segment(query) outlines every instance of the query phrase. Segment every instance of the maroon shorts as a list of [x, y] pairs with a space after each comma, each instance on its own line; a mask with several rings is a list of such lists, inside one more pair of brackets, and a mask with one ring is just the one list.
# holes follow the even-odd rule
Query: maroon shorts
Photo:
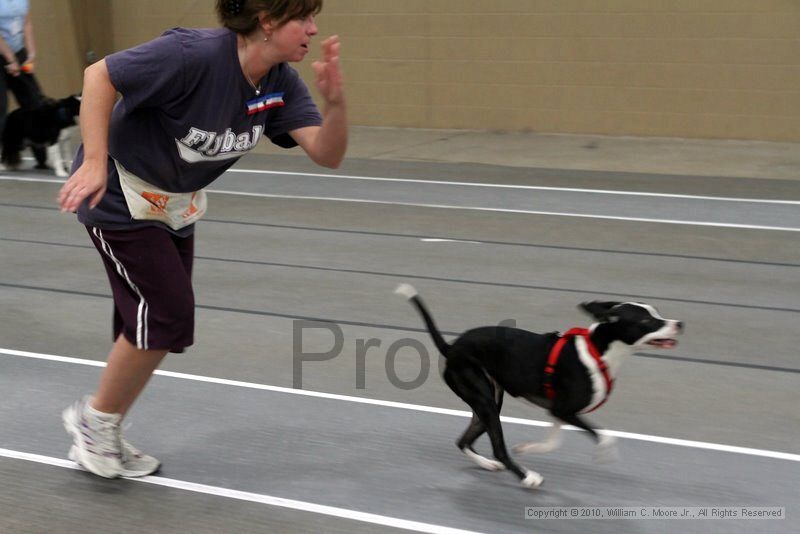
[[179, 237], [164, 229], [155, 226], [126, 230], [103, 230], [95, 227], [87, 226], [88, 231], [103, 260], [113, 293], [114, 307], [113, 333], [115, 341], [120, 334], [139, 349], [181, 352], [193, 343], [194, 319], [194, 298], [191, 280], [194, 236]]

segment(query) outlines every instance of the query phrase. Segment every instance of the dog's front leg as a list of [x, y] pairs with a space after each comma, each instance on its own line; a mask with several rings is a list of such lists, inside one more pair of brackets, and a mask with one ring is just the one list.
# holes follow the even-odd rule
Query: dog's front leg
[[517, 445], [513, 447], [514, 452], [519, 453], [546, 453], [557, 449], [562, 444], [562, 436], [561, 431], [563, 423], [558, 420], [554, 420], [545, 440], [540, 442], [530, 442]]
[[595, 447], [595, 451], [594, 458], [597, 463], [611, 463], [617, 461], [619, 458], [619, 454], [617, 446], [617, 440], [615, 437], [604, 434], [600, 434], [599, 439]]
[[609, 463], [618, 460], [617, 441], [615, 437], [599, 433], [580, 417], [576, 414], [561, 414], [556, 417], [567, 423], [582, 429], [588, 432], [595, 443], [595, 449], [594, 458], [596, 463]]

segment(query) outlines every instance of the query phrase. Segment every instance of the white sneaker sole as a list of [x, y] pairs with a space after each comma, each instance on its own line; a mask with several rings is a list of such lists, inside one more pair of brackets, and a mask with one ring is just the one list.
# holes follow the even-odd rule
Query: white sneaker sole
[[[150, 475], [156, 472], [160, 469], [161, 465], [160, 463], [152, 469], [146, 470], [135, 470], [124, 468], [124, 462], [123, 465], [123, 469], [118, 476], [128, 478], [137, 478]], [[78, 449], [74, 444], [70, 449], [68, 455], [68, 459], [76, 463], [84, 469], [89, 470], [78, 460]]]

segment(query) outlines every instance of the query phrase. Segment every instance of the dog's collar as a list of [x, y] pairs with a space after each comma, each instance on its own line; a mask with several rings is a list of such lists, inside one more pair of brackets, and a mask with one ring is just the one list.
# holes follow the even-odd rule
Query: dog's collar
[[590, 412], [600, 407], [606, 401], [612, 390], [614, 381], [609, 372], [608, 368], [599, 351], [590, 339], [591, 330], [583, 328], [572, 328], [560, 336], [550, 352], [545, 366], [543, 383], [546, 395], [549, 399], [553, 400], [556, 395], [553, 385], [554, 372], [563, 348], [571, 339], [579, 336], [583, 338], [590, 354], [593, 360], [595, 361], [605, 383], [606, 389], [605, 396], [597, 403], [585, 412]]

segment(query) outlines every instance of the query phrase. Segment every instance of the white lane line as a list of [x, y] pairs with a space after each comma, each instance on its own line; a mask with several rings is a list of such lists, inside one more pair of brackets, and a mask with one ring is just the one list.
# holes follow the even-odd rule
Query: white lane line
[[[755, 203], [794, 205], [800, 205], [800, 201], [790, 200], [766, 199], [693, 195], [617, 190], [610, 190], [537, 186], [475, 182], [409, 179], [401, 178], [369, 177], [365, 176], [296, 172], [262, 170], [258, 169], [228, 169], [225, 173], [244, 173], [311, 177], [320, 178], [420, 184], [507, 189], [581, 193], [592, 194], [684, 199]], [[52, 183], [64, 183], [64, 179], [52, 179], [20, 176], [0, 175], [0, 180], [39, 182]], [[206, 190], [212, 192], [235, 194], [230, 192]], [[253, 193], [256, 197], [260, 195]]]
[[[559, 212], [479, 207], [473, 206], [449, 205], [423, 203], [401, 202], [302, 195], [286, 195], [206, 189], [207, 193], [248, 197], [341, 202], [382, 205], [387, 205], [430, 208], [518, 214], [568, 217], [625, 221], [710, 227], [773, 231], [800, 232], [800, 227], [790, 227], [728, 223], [720, 223], [701, 221], [678, 220], [614, 216]], [[57, 180], [28, 178], [24, 179], [10, 178], [0, 176], [0, 180], [9, 179], [24, 181], [62, 183]]]
[[789, 227], [727, 223], [722, 223], [699, 221], [659, 219], [601, 215], [530, 210], [479, 207], [473, 206], [451, 205], [386, 201], [331, 197], [322, 197], [302, 195], [287, 195], [243, 192], [220, 190], [205, 190], [209, 193], [254, 197], [291, 199], [298, 200], [333, 201], [355, 203], [446, 209], [519, 214], [555, 216], [612, 220], [631, 222], [640, 222], [698, 226], [762, 230], [800, 232], [800, 227]]
[[[337, 507], [249, 492], [155, 476], [147, 476], [139, 478], [126, 478], [130, 481], [150, 484], [225, 498], [314, 513], [378, 525], [431, 534], [477, 534], [475, 532], [422, 522], [413, 521]], [[4, 457], [71, 469], [81, 469], [75, 463], [57, 458], [0, 448], [0, 457]]]
[[[472, 417], [471, 412], [398, 402], [328, 393], [240, 381], [168, 371], [158, 370], [154, 374], [161, 376], [252, 389], [364, 404], [461, 417]], [[774, 459], [800, 462], [800, 454], [689, 440], [610, 430], [603, 430], [605, 434], [621, 438], [662, 444], [763, 457]], [[0, 348], [0, 354], [98, 367], [105, 367], [105, 362], [85, 359]], [[550, 422], [502, 416], [501, 420], [507, 423], [527, 426], [546, 427], [552, 426]], [[574, 427], [565, 426], [569, 430], [578, 430]]]
[[16, 176], [0, 175], [0, 180], [11, 181], [30, 182], [57, 183], [62, 184], [66, 181], [63, 179], [51, 179], [34, 177], [24, 176]]
[[[710, 227], [773, 231], [800, 232], [800, 227], [790, 227], [697, 221], [630, 217], [546, 211], [497, 208], [491, 208], [475, 206], [449, 205], [360, 199], [303, 195], [295, 195], [273, 194], [206, 189], [206, 193], [249, 197], [320, 201], [329, 201], [365, 204], [401, 206], [488, 212], [568, 217], [624, 221]], [[18, 181], [40, 181], [57, 183], [57, 180], [37, 179], [21, 179]], [[0, 180], [7, 179], [0, 175]]]
[[756, 199], [732, 197], [705, 196], [661, 193], [614, 190], [608, 190], [577, 188], [570, 188], [543, 186], [533, 186], [510, 184], [501, 184], [478, 182], [469, 182], [434, 180], [376, 177], [352, 175], [296, 172], [247, 169], [229, 169], [225, 172], [283, 175], [315, 177], [339, 179], [423, 184], [456, 186], [546, 191], [615, 195], [654, 197], [742, 202], [800, 205], [800, 201], [768, 199]]
[[456, 239], [434, 238], [421, 238], [420, 240], [421, 242], [438, 243], [460, 243], [481, 244], [485, 244], [479, 241], [465, 240]]
[[[517, 214], [553, 216], [610, 220], [681, 225], [755, 230], [800, 232], [800, 227], [790, 227], [699, 221], [647, 218], [546, 211], [496, 208], [476, 206], [451, 205], [424, 203], [386, 201], [337, 197], [256, 193], [225, 190], [206, 189], [207, 193], [260, 198], [267, 198], [337, 202], [431, 208]], [[749, 202], [781, 203], [800, 204], [800, 201], [765, 201], [754, 199], [727, 199], [712, 197], [701, 197], [683, 196], [682, 198], [725, 200]], [[0, 180], [10, 180], [55, 183], [63, 183], [61, 180], [49, 179], [8, 177], [0, 175]], [[655, 196], [648, 193], [618, 192], [610, 191], [606, 193], [634, 194], [646, 196]], [[586, 192], [597, 192], [593, 190], [572, 190]], [[488, 183], [485, 187], [494, 187]], [[318, 175], [322, 176], [337, 176], [335, 175]], [[266, 173], [271, 171], [257, 171]], [[282, 173], [274, 172], [278, 174], [292, 174]]]

